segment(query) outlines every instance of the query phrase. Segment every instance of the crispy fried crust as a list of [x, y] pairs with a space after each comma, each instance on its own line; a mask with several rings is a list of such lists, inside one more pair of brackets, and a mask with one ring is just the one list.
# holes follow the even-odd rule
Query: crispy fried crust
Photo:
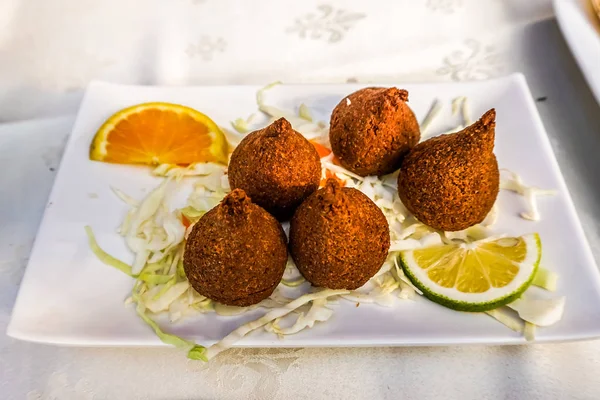
[[330, 124], [330, 140], [333, 151], [345, 168], [361, 176], [388, 174], [398, 169], [404, 157], [420, 140], [420, 131], [418, 122], [414, 114], [407, 104], [408, 98], [408, 92], [394, 87], [390, 88], [371, 87], [360, 90], [349, 95], [338, 104], [333, 111]]
[[237, 188], [243, 189], [255, 202], [281, 220], [289, 219], [295, 210], [306, 197], [318, 189], [321, 175], [321, 165], [319, 156], [314, 146], [299, 133], [293, 130], [289, 122], [282, 118], [265, 128], [248, 134], [241, 142], [233, 152], [228, 169], [229, 182], [232, 189]]
[[422, 222], [434, 228], [445, 231], [456, 231], [465, 229], [483, 221], [495, 202], [499, 189], [499, 173], [497, 161], [493, 151], [495, 135], [495, 110], [491, 109], [483, 115], [479, 121], [459, 132], [432, 138], [417, 145], [404, 160], [398, 179], [398, 190], [400, 198], [409, 211]]
[[198, 293], [223, 304], [237, 306], [247, 306], [255, 304], [268, 297], [279, 283], [284, 272], [287, 261], [287, 253], [285, 233], [277, 220], [262, 208], [252, 203], [243, 190], [235, 189], [219, 205], [208, 212], [195, 224], [187, 240], [184, 255], [184, 269], [190, 283]]
[[325, 187], [312, 194], [297, 210], [291, 221], [290, 234], [290, 252], [298, 268], [304, 277], [315, 286], [336, 289], [355, 289], [366, 283], [380, 268], [386, 258], [390, 244], [389, 227], [386, 219], [382, 212], [368, 197], [358, 190], [350, 188], [342, 188], [336, 180], [328, 179]]

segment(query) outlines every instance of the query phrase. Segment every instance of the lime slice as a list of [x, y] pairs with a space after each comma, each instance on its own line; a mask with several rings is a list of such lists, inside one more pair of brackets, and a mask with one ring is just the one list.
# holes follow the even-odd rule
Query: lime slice
[[486, 239], [470, 243], [455, 243], [402, 252], [400, 258], [405, 273], [415, 286], [419, 288], [427, 298], [446, 307], [461, 311], [480, 312], [494, 309], [514, 301], [530, 286], [537, 271], [541, 255], [541, 243], [538, 234], [531, 234], [518, 237], [509, 237], [494, 239]]

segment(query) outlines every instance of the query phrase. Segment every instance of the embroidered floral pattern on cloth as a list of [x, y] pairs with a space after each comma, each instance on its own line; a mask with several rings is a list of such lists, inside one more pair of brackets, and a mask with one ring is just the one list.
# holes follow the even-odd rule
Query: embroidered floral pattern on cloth
[[[73, 114], [90, 79], [136, 84], [264, 84], [278, 79], [291, 82], [357, 82], [458, 81], [493, 78], [519, 69], [514, 52], [528, 26], [551, 15], [550, 0], [444, 0], [308, 1], [128, 0], [56, 0], [50, 1], [10, 0], [0, 3], [0, 122]], [[132, 349], [63, 348], [20, 342], [0, 334], [0, 398], [37, 400], [66, 399], [297, 399], [304, 398], [385, 399], [463, 396], [467, 398], [511, 398], [520, 387], [513, 381], [496, 381], [496, 368], [511, 370], [524, 381], [536, 380], [537, 371], [522, 367], [530, 360], [554, 370], [562, 367], [553, 364], [542, 346], [520, 347], [301, 349], [231, 349], [207, 364], [187, 360], [170, 348]], [[0, 235], [7, 242], [0, 245], [0, 331], [4, 333], [35, 234], [42, 209], [34, 209], [32, 221]], [[73, 119], [68, 117], [48, 126], [51, 144], [39, 169], [52, 177]], [[430, 373], [443, 357], [448, 376], [454, 371], [465, 371], [432, 387]], [[596, 371], [589, 370], [548, 390], [597, 381]], [[28, 188], [28, 198], [45, 199], [52, 183], [49, 177], [47, 187]], [[575, 358], [587, 357], [578, 344], [569, 344], [559, 350]], [[480, 371], [480, 359], [502, 356], [507, 365], [489, 365]], [[545, 393], [546, 398], [569, 398], [571, 391]], [[525, 390], [522, 398], [534, 398], [533, 392]], [[400, 383], [412, 382], [409, 388]]]

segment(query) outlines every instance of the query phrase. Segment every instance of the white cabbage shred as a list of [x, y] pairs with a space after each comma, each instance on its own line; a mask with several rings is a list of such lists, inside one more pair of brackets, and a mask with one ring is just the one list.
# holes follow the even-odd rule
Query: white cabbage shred
[[430, 125], [433, 121], [438, 116], [442, 109], [443, 105], [439, 99], [435, 99], [432, 104], [430, 109], [421, 123], [420, 126], [421, 135], [425, 135]]
[[554, 272], [541, 267], [539, 267], [536, 275], [532, 283], [533, 285], [538, 286], [544, 289], [552, 292], [556, 291], [558, 282], [558, 275]]
[[452, 99], [452, 114], [454, 115], [460, 110], [463, 121], [461, 129], [465, 129], [463, 127], [470, 126], [473, 122], [471, 116], [469, 104], [469, 99], [464, 96], [460, 96]]
[[508, 305], [508, 307], [516, 311], [523, 320], [539, 326], [549, 326], [559, 321], [562, 317], [564, 309], [566, 298], [563, 296], [555, 298], [540, 298], [532, 297], [531, 294], [525, 293], [518, 299]]
[[247, 119], [239, 118], [232, 122], [231, 123], [232, 127], [239, 133], [244, 134], [250, 132], [250, 126], [255, 118], [257, 114], [253, 113]]
[[503, 189], [515, 192], [525, 197], [526, 202], [529, 210], [520, 213], [520, 217], [533, 221], [538, 221], [540, 217], [537, 204], [537, 196], [550, 196], [555, 194], [555, 190], [546, 190], [524, 184], [521, 177], [517, 173], [504, 169], [500, 170], [505, 174], [501, 177], [500, 188]]
[[297, 333], [307, 328], [312, 328], [316, 322], [326, 322], [333, 314], [333, 310], [327, 307], [328, 302], [326, 298], [320, 298], [312, 301], [309, 311], [305, 314], [301, 313], [296, 320], [294, 324], [286, 328], [281, 328], [279, 325], [280, 317], [273, 321], [271, 326], [272, 332], [278, 335], [289, 335]]
[[[118, 269], [135, 279], [132, 294], [125, 303], [135, 303], [137, 313], [155, 332], [163, 342], [188, 349], [188, 358], [206, 361], [232, 346], [252, 331], [261, 328], [282, 337], [300, 332], [332, 318], [338, 298], [358, 304], [369, 303], [389, 307], [397, 300], [411, 300], [422, 294], [405, 275], [399, 263], [399, 252], [455, 241], [494, 239], [491, 228], [496, 222], [499, 210], [496, 204], [481, 224], [459, 232], [439, 232], [421, 223], [403, 206], [397, 192], [397, 172], [381, 177], [361, 177], [335, 163], [333, 152], [321, 158], [323, 178], [334, 176], [346, 186], [359, 190], [370, 198], [381, 210], [389, 223], [391, 244], [388, 256], [378, 273], [364, 286], [356, 290], [323, 290], [305, 293], [308, 286], [290, 256], [281, 284], [269, 298], [251, 307], [231, 307], [214, 302], [196, 292], [189, 284], [183, 270], [183, 252], [184, 240], [195, 222], [205, 213], [217, 205], [230, 190], [225, 166], [212, 163], [196, 163], [186, 167], [164, 164], [155, 168], [152, 174], [166, 178], [145, 199], [137, 200], [117, 188], [112, 188], [117, 197], [130, 207], [118, 231], [135, 257], [131, 266], [109, 255], [100, 248], [90, 227], [86, 227], [91, 249], [101, 261]], [[164, 332], [153, 319], [153, 315], [167, 313], [171, 323], [201, 313], [214, 312], [224, 317], [234, 316], [260, 308], [269, 310], [262, 317], [242, 325], [208, 349], [189, 341]], [[525, 335], [528, 340], [533, 339], [536, 325], [547, 326], [559, 320], [564, 309], [564, 298], [546, 299], [525, 296], [507, 306], [486, 313], [512, 329]], [[269, 105], [265, 102], [266, 92], [280, 82], [275, 82], [258, 91], [256, 99], [259, 110], [270, 118], [268, 123], [283, 116], [308, 139], [329, 149], [328, 124], [322, 121], [315, 122], [310, 109], [304, 104], [300, 105], [298, 115]], [[525, 185], [517, 174], [508, 171], [500, 188], [517, 192], [526, 198], [530, 209], [521, 216], [534, 220], [539, 218], [535, 198], [553, 193]], [[176, 191], [179, 181], [184, 178], [193, 179], [194, 187], [184, 207], [172, 211], [169, 207], [168, 195]], [[235, 145], [249, 132], [262, 126], [252, 126], [256, 113], [245, 119], [239, 118], [231, 123], [237, 133], [225, 131], [231, 145]], [[551, 291], [556, 289], [557, 275], [541, 267], [534, 284]], [[466, 97], [457, 97], [452, 102], [453, 115], [461, 110], [463, 124], [452, 131], [472, 123]], [[443, 107], [436, 98], [420, 128], [424, 134]], [[295, 293], [296, 298], [284, 296], [279, 288]]]
[[221, 340], [207, 349], [206, 356], [209, 360], [219, 353], [231, 347], [246, 335], [252, 331], [262, 327], [268, 323], [276, 319], [281, 318], [300, 307], [312, 301], [345, 294], [349, 291], [343, 290], [331, 290], [327, 289], [319, 292], [311, 293], [303, 295], [296, 299], [279, 308], [273, 309], [260, 318], [240, 326]]
[[523, 333], [524, 327], [524, 321], [513, 313], [508, 307], [504, 306], [493, 310], [486, 311], [485, 313], [492, 317], [514, 331], [519, 333]]

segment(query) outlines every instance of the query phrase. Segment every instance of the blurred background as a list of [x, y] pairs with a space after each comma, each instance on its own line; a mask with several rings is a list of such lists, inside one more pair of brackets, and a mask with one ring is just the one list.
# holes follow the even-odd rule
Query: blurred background
[[[554, 16], [551, 0], [387, 0], [359, 1], [306, 0], [301, 2], [273, 0], [238, 1], [234, 0], [44, 0], [2, 0], [0, 4], [0, 121], [20, 120], [75, 112], [87, 84], [93, 79], [123, 83], [153, 85], [187, 85], [265, 83], [275, 80], [290, 82], [343, 82], [348, 80], [393, 82], [485, 79], [523, 69], [523, 60], [531, 50], [531, 39], [527, 33]], [[548, 37], [559, 35], [553, 21], [543, 32]]]

